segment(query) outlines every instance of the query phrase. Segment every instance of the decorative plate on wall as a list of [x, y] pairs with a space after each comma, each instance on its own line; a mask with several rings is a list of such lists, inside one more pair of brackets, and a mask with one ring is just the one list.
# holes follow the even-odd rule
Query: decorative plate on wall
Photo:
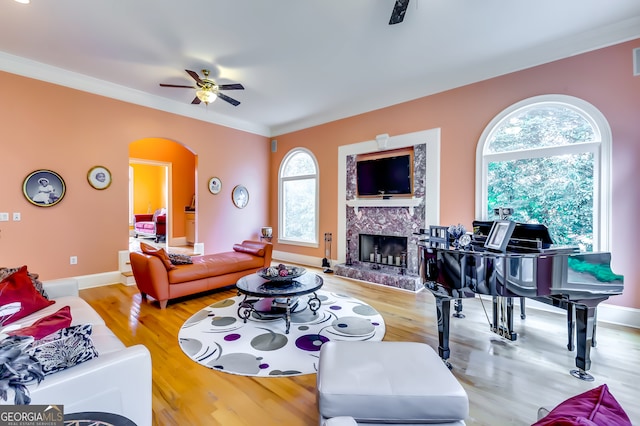
[[245, 207], [248, 203], [249, 199], [249, 194], [247, 188], [242, 185], [237, 185], [232, 192], [232, 200], [235, 206], [241, 209]]
[[213, 194], [218, 194], [221, 190], [221, 181], [220, 179], [216, 177], [211, 177], [208, 183], [208, 187], [209, 191]]
[[28, 175], [23, 182], [23, 193], [29, 202], [37, 206], [44, 207], [50, 207], [60, 202], [63, 198], [65, 194], [66, 188], [64, 181], [60, 175], [50, 170], [36, 170]]
[[101, 190], [105, 189], [109, 187], [112, 181], [111, 173], [106, 167], [100, 166], [95, 166], [90, 169], [87, 175], [88, 182], [92, 187], [96, 189]]

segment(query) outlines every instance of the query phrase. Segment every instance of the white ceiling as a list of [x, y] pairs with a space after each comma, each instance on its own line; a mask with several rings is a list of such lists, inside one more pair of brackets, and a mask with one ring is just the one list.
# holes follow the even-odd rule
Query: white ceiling
[[[640, 0], [411, 0], [403, 24], [387, 25], [395, 0], [31, 0], [28, 6], [9, 0], [0, 0], [0, 69], [102, 95], [267, 136], [272, 136], [376, 109], [616, 43], [640, 37]], [[195, 90], [159, 87], [159, 83], [193, 84], [185, 69], [199, 71], [207, 67], [218, 84], [242, 83], [246, 90], [223, 92], [241, 102], [236, 108], [221, 100], [209, 105], [191, 105]]]

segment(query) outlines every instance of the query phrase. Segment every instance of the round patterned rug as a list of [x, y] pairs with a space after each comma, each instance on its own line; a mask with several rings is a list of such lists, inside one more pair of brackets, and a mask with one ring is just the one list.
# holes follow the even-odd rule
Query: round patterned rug
[[315, 316], [306, 304], [310, 295], [300, 297], [297, 305], [291, 315], [290, 334], [285, 334], [285, 320], [279, 317], [261, 318], [254, 313], [249, 318], [246, 323], [238, 317], [238, 306], [245, 296], [233, 297], [213, 304], [195, 314], [184, 323], [178, 334], [179, 343], [185, 354], [198, 363], [210, 368], [229, 373], [248, 376], [273, 377], [311, 374], [316, 372], [320, 348], [323, 343], [332, 340], [364, 340], [381, 341], [385, 333], [385, 325], [382, 316], [371, 306], [347, 295], [320, 290], [316, 293], [322, 304]]

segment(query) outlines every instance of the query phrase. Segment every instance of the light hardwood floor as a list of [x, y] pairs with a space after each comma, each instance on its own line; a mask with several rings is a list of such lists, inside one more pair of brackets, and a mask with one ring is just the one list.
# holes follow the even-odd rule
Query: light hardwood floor
[[[454, 373], [467, 391], [470, 402], [470, 414], [466, 421], [468, 425], [525, 425], [534, 422], [539, 406], [552, 407], [567, 398], [605, 383], [627, 412], [634, 424], [640, 424], [640, 375], [637, 369], [640, 362], [640, 330], [599, 323], [598, 346], [591, 351], [594, 382], [583, 382], [568, 374], [573, 367], [575, 353], [567, 351], [564, 314], [529, 310], [525, 320], [516, 319], [518, 341], [509, 342], [490, 332], [480, 299], [464, 300], [465, 319], [451, 318], [451, 361]], [[136, 286], [114, 285], [81, 290], [81, 296], [95, 308], [118, 337], [127, 345], [143, 344], [151, 351], [153, 370], [153, 416], [155, 425], [262, 425], [318, 425], [315, 389], [316, 374], [284, 378], [253, 378], [228, 374], [208, 369], [190, 360], [177, 345], [177, 334], [183, 322], [203, 307], [236, 294], [235, 290], [229, 289], [171, 302], [166, 310], [160, 310], [156, 303], [142, 302]], [[425, 342], [436, 350], [438, 346], [434, 297], [427, 291], [413, 293], [346, 279], [306, 267], [324, 277], [326, 290], [346, 293], [372, 305], [384, 316], [386, 327], [384, 340]], [[488, 313], [491, 306], [485, 302]]]

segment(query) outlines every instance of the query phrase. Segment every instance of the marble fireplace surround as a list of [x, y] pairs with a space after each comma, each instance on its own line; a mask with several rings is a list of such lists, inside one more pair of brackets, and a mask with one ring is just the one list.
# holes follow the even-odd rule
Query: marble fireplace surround
[[[386, 135], [378, 135], [375, 140], [346, 145], [339, 147], [338, 170], [338, 227], [336, 239], [337, 255], [336, 274], [413, 291], [421, 289], [418, 274], [417, 246], [412, 234], [422, 228], [439, 224], [440, 128], [390, 137]], [[413, 198], [369, 199], [358, 199], [355, 194], [354, 171], [355, 155], [397, 149], [406, 147], [415, 147], [415, 177]], [[359, 233], [408, 237], [407, 268], [402, 271], [404, 275], [400, 275], [400, 267], [383, 267], [378, 270], [372, 270], [371, 264], [358, 262]], [[347, 255], [347, 249], [354, 266], [344, 266]]]

